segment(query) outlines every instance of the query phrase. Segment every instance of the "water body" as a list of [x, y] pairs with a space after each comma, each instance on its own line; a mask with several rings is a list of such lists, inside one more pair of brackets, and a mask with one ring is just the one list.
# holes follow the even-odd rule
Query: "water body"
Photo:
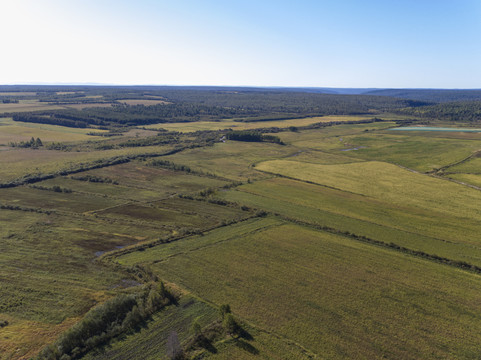
[[458, 128], [436, 127], [430, 127], [413, 126], [411, 127], [402, 127], [392, 128], [388, 130], [399, 131], [439, 131], [458, 132], [481, 132], [481, 129], [465, 128]]

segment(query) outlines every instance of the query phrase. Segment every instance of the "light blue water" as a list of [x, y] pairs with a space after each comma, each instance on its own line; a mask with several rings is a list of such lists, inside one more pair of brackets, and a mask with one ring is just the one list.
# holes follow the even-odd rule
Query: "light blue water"
[[405, 131], [441, 131], [460, 132], [481, 132], [481, 129], [465, 128], [457, 128], [435, 127], [427, 127], [429, 126], [423, 127], [414, 126], [412, 127], [402, 127], [392, 128], [388, 130]]

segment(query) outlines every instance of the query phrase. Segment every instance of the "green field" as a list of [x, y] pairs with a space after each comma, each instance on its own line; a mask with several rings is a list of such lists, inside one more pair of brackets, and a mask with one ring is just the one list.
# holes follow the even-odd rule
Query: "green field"
[[307, 126], [318, 123], [341, 122], [350, 122], [363, 121], [372, 119], [372, 116], [324, 116], [322, 117], [310, 117], [297, 119], [264, 121], [246, 122], [230, 120], [215, 121], [202, 121], [185, 124], [158, 124], [145, 126], [146, 128], [155, 129], [164, 129], [170, 131], [191, 132], [205, 130], [218, 130], [222, 129], [245, 130], [249, 130], [263, 128], [277, 127], [282, 128]]
[[[0, 120], [0, 360], [131, 359], [168, 359], [169, 337], [175, 331], [187, 359], [480, 359], [481, 315], [481, 180], [480, 133], [389, 131], [395, 127], [425, 125], [455, 127], [480, 125], [411, 117], [400, 100], [390, 98], [278, 92], [189, 90], [145, 88], [66, 88], [50, 91], [22, 89], [17, 93], [6, 90], [0, 112], [22, 112]], [[251, 130], [280, 138], [279, 144], [264, 136], [232, 141], [228, 129]], [[39, 137], [45, 145], [26, 149], [12, 143], [26, 141]], [[12, 121], [20, 117], [26, 121], [37, 121], [84, 126], [80, 128]], [[222, 320], [221, 311], [230, 305], [234, 323]], [[125, 307], [109, 315], [106, 305], [117, 302]], [[66, 353], [36, 358], [42, 349]], [[73, 335], [82, 340], [69, 350]], [[47, 112], [26, 114], [38, 108]]]
[[93, 131], [90, 129], [86, 129], [68, 128], [59, 126], [51, 125], [27, 123], [15, 122], [8, 118], [0, 118], [0, 145], [8, 145], [8, 143], [13, 142], [28, 141], [31, 137], [40, 138], [44, 142], [66, 142], [86, 140], [91, 140], [100, 139], [97, 136], [87, 135], [88, 133], [97, 132], [99, 133], [106, 132], [101, 130]]
[[381, 353], [390, 358], [414, 358], [449, 357], [476, 358], [479, 336], [475, 330], [480, 319], [473, 307], [479, 297], [479, 276], [453, 270], [448, 267], [408, 257], [398, 253], [355, 242], [345, 238], [266, 218], [237, 228], [235, 232], [216, 230], [202, 237], [183, 240], [183, 244], [163, 250], [163, 245], [140, 254], [134, 253], [118, 258], [121, 263], [130, 264], [140, 261], [151, 261], [159, 275], [202, 297], [219, 304], [229, 302], [239, 315], [258, 326], [296, 341], [320, 357], [333, 358], [372, 358]]

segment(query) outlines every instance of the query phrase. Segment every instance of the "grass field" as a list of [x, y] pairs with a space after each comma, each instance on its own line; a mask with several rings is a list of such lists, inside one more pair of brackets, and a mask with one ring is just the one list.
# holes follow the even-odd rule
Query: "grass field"
[[161, 154], [172, 150], [172, 146], [167, 145], [165, 146], [157, 146], [139, 147], [110, 150], [86, 151], [75, 151], [69, 152], [53, 150], [33, 149], [17, 148], [9, 150], [5, 150], [1, 152], [0, 163], [1, 170], [0, 177], [0, 182], [7, 182], [24, 176], [30, 174], [37, 174], [41, 173], [46, 174], [56, 173], [60, 171], [67, 171], [78, 168], [85, 165], [91, 165], [97, 162], [114, 157], [147, 154]]
[[471, 155], [474, 151], [479, 150], [479, 142], [471, 140], [452, 139], [424, 136], [416, 136], [376, 134], [367, 136], [350, 136], [343, 139], [348, 144], [347, 148], [360, 148], [356, 151], [351, 151], [350, 156], [357, 157], [368, 160], [374, 160], [385, 161], [397, 164], [420, 171], [425, 172], [457, 162]]
[[60, 126], [41, 124], [19, 122], [15, 122], [9, 118], [0, 118], [0, 145], [2, 144], [6, 145], [11, 142], [29, 141], [31, 137], [40, 138], [44, 142], [65, 142], [91, 140], [96, 140], [100, 138], [86, 134], [93, 132], [97, 132], [101, 133], [106, 131], [101, 130], [70, 128]]
[[481, 174], [451, 174], [447, 175], [448, 178], [453, 179], [457, 181], [478, 187], [481, 187]]
[[473, 157], [467, 161], [459, 164], [457, 165], [451, 166], [445, 171], [448, 173], [455, 173], [476, 174], [481, 174], [481, 157], [477, 156]]
[[475, 308], [479, 307], [479, 276], [459, 271], [454, 271], [449, 267], [409, 257], [399, 253], [377, 248], [334, 235], [316, 231], [300, 226], [287, 224], [275, 219], [264, 219], [234, 227], [233, 231], [216, 230], [201, 237], [189, 238], [167, 248], [162, 245], [141, 253], [133, 253], [119, 258], [123, 264], [151, 261], [159, 275], [216, 304], [229, 303], [240, 316], [263, 328], [294, 340], [322, 358], [373, 358], [382, 355], [391, 358], [414, 358], [450, 357], [477, 358], [479, 335], [475, 330], [480, 319]]
[[162, 100], [148, 99], [124, 99], [119, 102], [124, 103], [130, 105], [142, 105], [147, 106], [163, 104], [168, 104], [168, 102]]
[[479, 205], [481, 195], [478, 191], [446, 181], [420, 174], [414, 173], [391, 164], [374, 161], [348, 164], [330, 165], [309, 164], [287, 160], [273, 160], [256, 165], [256, 169], [272, 173], [276, 173], [357, 194], [361, 194], [381, 201], [403, 206], [410, 206], [428, 210], [434, 213], [447, 214], [475, 219], [479, 219], [481, 212]]
[[324, 116], [322, 117], [312, 117], [296, 119], [248, 122], [234, 121], [230, 120], [212, 121], [207, 121], [178, 124], [177, 123], [165, 124], [155, 124], [146, 126], [146, 128], [157, 129], [161, 128], [169, 131], [192, 132], [202, 130], [213, 130], [228, 129], [230, 128], [234, 130], [250, 130], [254, 129], [276, 127], [283, 128], [287, 128], [292, 126], [299, 127], [311, 125], [316, 123], [345, 122], [369, 120], [373, 116]]
[[477, 234], [478, 228], [477, 221], [447, 216], [434, 216], [432, 211], [380, 202], [363, 196], [298, 181], [278, 178], [258, 181], [250, 185], [244, 185], [232, 191], [218, 193], [216, 196], [229, 201], [234, 201], [282, 215], [287, 218], [319, 226], [326, 226], [337, 230], [367, 237], [387, 244], [392, 243], [411, 249], [452, 259], [465, 261], [472, 264], [481, 265], [481, 250]]
[[[95, 251], [111, 249], [137, 240], [112, 234], [113, 227], [86, 219], [80, 221], [85, 231], [74, 230], [79, 226], [79, 219], [64, 216], [40, 214], [21, 211], [0, 210], [0, 264], [1, 295], [0, 300], [0, 319], [9, 321], [9, 325], [0, 329], [0, 358], [28, 358], [46, 344], [52, 341], [63, 331], [69, 327], [93, 305], [113, 295], [116, 288], [124, 287], [124, 281], [130, 279], [127, 275], [109, 268], [95, 261]], [[121, 233], [124, 226], [118, 226], [117, 231]]]
[[231, 141], [224, 143], [217, 143], [212, 147], [187, 150], [173, 155], [167, 156], [164, 158], [179, 164], [186, 165], [195, 170], [203, 171], [221, 176], [234, 180], [246, 180], [249, 178], [262, 178], [266, 176], [252, 168], [252, 164], [262, 161], [296, 154], [297, 150], [291, 147], [268, 143], [254, 143]]
[[[478, 150], [478, 134], [387, 132], [397, 124], [398, 116], [387, 114], [382, 122], [332, 125], [314, 129], [301, 128], [312, 123], [362, 121], [373, 116], [335, 116], [249, 123], [229, 121], [149, 125], [190, 134], [176, 134], [172, 145], [121, 147], [130, 138], [142, 140], [156, 131], [130, 127], [120, 136], [106, 138], [86, 135], [90, 130], [0, 120], [0, 144], [40, 137], [43, 141], [68, 143], [67, 151], [2, 147], [0, 153], [0, 183], [6, 184], [29, 175], [56, 174], [51, 179], [0, 190], [0, 320], [10, 323], [0, 329], [0, 359], [16, 360], [29, 358], [82, 318], [91, 307], [119, 294], [139, 291], [150, 269], [181, 295], [177, 303], [159, 311], [137, 329], [86, 355], [84, 359], [166, 359], [166, 339], [174, 329], [185, 346], [193, 335], [192, 324], [196, 319], [204, 326], [219, 320], [218, 306], [230, 303], [233, 313], [250, 336], [236, 338], [226, 334], [212, 343], [212, 349], [194, 352], [199, 358], [216, 359], [433, 359], [479, 359], [481, 312], [481, 278], [473, 269], [460, 269], [459, 261], [481, 267], [480, 216], [481, 193], [476, 189], [444, 178], [481, 186], [481, 163], [476, 155], [462, 162]], [[192, 132], [233, 127], [240, 129], [296, 126], [300, 130], [275, 132], [286, 145], [233, 141], [207, 143]], [[123, 156], [137, 157], [123, 163], [105, 166], [106, 161]], [[147, 97], [129, 102], [144, 105], [164, 100]], [[183, 146], [188, 148], [169, 156], [158, 156]], [[26, 100], [14, 106], [40, 106]], [[442, 167], [434, 176], [422, 174]], [[451, 261], [437, 262], [434, 255]], [[155, 165], [154, 159], [171, 162]]]
[[62, 106], [58, 105], [52, 105], [46, 102], [40, 102], [37, 100], [21, 100], [17, 103], [0, 103], [0, 114], [6, 113], [17, 112], [27, 112], [32, 111], [49, 110], [53, 110], [62, 109]]

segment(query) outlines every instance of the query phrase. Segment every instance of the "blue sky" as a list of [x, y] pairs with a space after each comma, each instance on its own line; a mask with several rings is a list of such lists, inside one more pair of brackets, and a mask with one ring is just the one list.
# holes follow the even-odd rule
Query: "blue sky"
[[3, 51], [0, 55], [0, 84], [25, 83], [81, 83], [264, 86], [360, 87], [421, 88], [481, 88], [481, 0], [364, 0], [230, 1], [210, 0], [198, 1], [178, 0], [174, 1], [152, 0], [5, 0], [0, 3]]

